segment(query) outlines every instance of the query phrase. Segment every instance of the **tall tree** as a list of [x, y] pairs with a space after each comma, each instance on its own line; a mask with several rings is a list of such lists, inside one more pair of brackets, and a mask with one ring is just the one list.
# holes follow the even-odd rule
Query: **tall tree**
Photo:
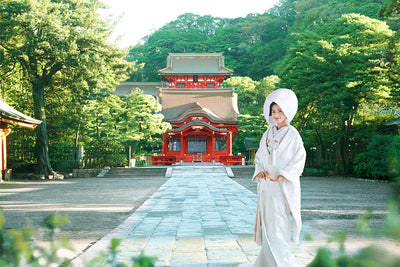
[[38, 171], [45, 176], [53, 173], [48, 154], [48, 140], [46, 110], [46, 93], [52, 89], [61, 89], [52, 85], [57, 80], [69, 79], [71, 76], [76, 80], [67, 88], [80, 96], [81, 90], [80, 85], [91, 94], [97, 91], [106, 91], [112, 88], [119, 81], [125, 78], [127, 73], [132, 65], [124, 60], [126, 52], [106, 42], [112, 31], [112, 26], [100, 18], [97, 12], [102, 6], [101, 2], [94, 0], [5, 0], [0, 3], [0, 21], [1, 25], [0, 40], [0, 47], [8, 57], [17, 62], [21, 67], [30, 84], [34, 105], [34, 112], [35, 118], [42, 120], [42, 124], [37, 128], [37, 143]]
[[379, 12], [379, 16], [385, 19], [390, 26], [395, 32], [390, 41], [388, 50], [387, 59], [390, 65], [390, 76], [391, 86], [393, 86], [392, 95], [395, 99], [395, 103], [400, 103], [400, 2], [397, 0], [386, 0], [385, 4]]
[[[313, 32], [309, 31], [298, 35], [298, 42], [294, 44], [283, 66], [281, 78], [284, 85], [294, 89], [299, 94], [299, 109], [303, 122], [307, 122], [319, 135], [324, 125], [330, 125], [331, 133], [337, 133], [335, 138], [336, 160], [336, 173], [347, 173], [349, 165], [349, 140], [354, 119], [363, 104], [386, 102], [390, 97], [390, 88], [387, 83], [387, 74], [388, 68], [385, 56], [385, 52], [389, 39], [393, 33], [388, 27], [386, 23], [378, 20], [355, 14], [348, 14], [335, 21], [316, 28]], [[323, 137], [319, 138], [323, 142]]]
[[211, 50], [207, 41], [213, 38], [218, 30], [231, 25], [232, 19], [225, 19], [208, 16], [201, 16], [190, 13], [186, 13], [181, 15], [175, 20], [167, 24], [152, 34], [143, 38], [144, 44], [137, 44], [130, 49], [127, 59], [131, 61], [136, 61], [144, 65], [142, 69], [131, 75], [130, 80], [139, 81], [156, 81], [160, 80], [157, 71], [165, 66], [168, 53], [212, 52], [219, 52]]
[[230, 78], [223, 82], [223, 87], [233, 87], [238, 95], [238, 100], [239, 110], [240, 114], [245, 114], [257, 116], [263, 113], [263, 105], [267, 95], [275, 89], [280, 80], [277, 75], [274, 75], [263, 78], [261, 81], [255, 81], [248, 77], [242, 77], [236, 76]]
[[[161, 106], [153, 96], [143, 94], [141, 90], [135, 90], [129, 95], [121, 98], [114, 95], [110, 95], [96, 100], [90, 100], [85, 107], [86, 111], [83, 118], [84, 126], [83, 130], [85, 135], [82, 137], [91, 149], [99, 149], [98, 144], [103, 147], [111, 142], [123, 147], [131, 146], [133, 153], [140, 151], [140, 145], [149, 146], [153, 145], [157, 135], [160, 135], [170, 128], [170, 124], [163, 121], [163, 116], [159, 113]], [[98, 153], [97, 157], [104, 157]], [[111, 151], [114, 155], [117, 151]]]

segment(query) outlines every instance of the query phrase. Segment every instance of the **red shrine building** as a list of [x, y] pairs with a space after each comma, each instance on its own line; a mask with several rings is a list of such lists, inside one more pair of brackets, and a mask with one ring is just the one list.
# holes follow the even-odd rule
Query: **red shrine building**
[[167, 79], [169, 86], [160, 88], [157, 97], [162, 106], [161, 112], [164, 116], [164, 120], [170, 123], [172, 128], [163, 134], [162, 154], [152, 157], [153, 165], [162, 165], [189, 162], [200, 162], [221, 163], [227, 165], [237, 164], [241, 166], [243, 157], [232, 155], [232, 143], [237, 134], [238, 116], [237, 96], [232, 88], [221, 88], [222, 83], [226, 77], [230, 77], [234, 72], [224, 66], [224, 59], [221, 53], [172, 53], [168, 55], [166, 68], [159, 70], [159, 75]]

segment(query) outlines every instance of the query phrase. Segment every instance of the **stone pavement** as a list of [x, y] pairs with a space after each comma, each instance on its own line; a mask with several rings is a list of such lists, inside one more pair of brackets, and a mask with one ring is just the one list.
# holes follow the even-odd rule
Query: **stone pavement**
[[[128, 264], [131, 258], [138, 255], [143, 251], [148, 256], [154, 256], [158, 258], [155, 266], [236, 266], [241, 263], [254, 262], [260, 249], [252, 240], [254, 222], [257, 200], [257, 196], [228, 177], [227, 170], [224, 166], [173, 166], [166, 172], [172, 177], [123, 223], [113, 231], [97, 242], [74, 260], [74, 265], [79, 266], [84, 262], [98, 256], [100, 252], [106, 252], [112, 238], [123, 238], [120, 246], [119, 260]], [[300, 263], [307, 264], [312, 260], [314, 253], [309, 249], [293, 246], [293, 252]]]

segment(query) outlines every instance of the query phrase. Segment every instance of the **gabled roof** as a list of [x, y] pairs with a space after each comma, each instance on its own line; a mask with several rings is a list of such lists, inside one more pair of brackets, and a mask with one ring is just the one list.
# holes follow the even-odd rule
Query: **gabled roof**
[[180, 107], [176, 107], [169, 111], [164, 111], [164, 113], [173, 112], [176, 114], [180, 112], [182, 112], [181, 113], [177, 115], [172, 119], [169, 120], [170, 123], [180, 123], [184, 121], [189, 117], [198, 116], [202, 116], [207, 117], [210, 121], [217, 122], [223, 122], [222, 118], [220, 117], [210, 110], [206, 108], [200, 106], [198, 102], [194, 102]]
[[206, 122], [196, 119], [178, 128], [172, 129], [170, 129], [166, 132], [178, 132], [183, 131], [183, 130], [193, 126], [201, 126], [206, 127], [215, 132], [221, 132], [226, 133], [229, 131], [225, 128], [218, 128], [211, 125]]
[[0, 121], [7, 123], [20, 125], [20, 126], [28, 128], [35, 128], [37, 125], [42, 123], [42, 121], [30, 117], [16, 110], [0, 99]]
[[189, 115], [201, 114], [216, 122], [229, 123], [237, 123], [237, 117], [239, 114], [237, 104], [237, 97], [232, 88], [216, 88], [210, 89], [204, 88], [196, 89], [186, 88], [182, 89], [168, 88], [160, 88], [159, 100], [161, 101], [162, 109], [161, 113], [164, 115], [164, 119], [169, 122], [181, 121]]
[[224, 58], [221, 53], [170, 53], [167, 59], [167, 67], [159, 70], [159, 75], [180, 74], [221, 74], [229, 76], [233, 74], [233, 71], [225, 67], [224, 62]]

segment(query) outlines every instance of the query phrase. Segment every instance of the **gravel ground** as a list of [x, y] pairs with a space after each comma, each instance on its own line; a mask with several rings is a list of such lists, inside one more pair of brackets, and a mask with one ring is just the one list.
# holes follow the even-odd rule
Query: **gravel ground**
[[44, 217], [56, 211], [61, 215], [68, 214], [71, 222], [62, 226], [59, 235], [70, 238], [77, 252], [65, 255], [71, 257], [83, 250], [118, 226], [160, 187], [166, 181], [165, 174], [166, 168], [155, 168], [137, 169], [116, 168], [111, 170], [105, 178], [76, 178], [52, 181], [46, 180], [24, 180], [0, 183], [0, 205], [4, 212], [6, 219], [5, 229], [22, 227], [28, 222], [33, 225], [36, 230], [35, 240], [39, 243], [46, 244], [47, 233], [40, 225]]
[[[28, 220], [37, 229], [36, 240], [46, 240], [45, 232], [40, 227], [40, 223], [46, 215], [56, 211], [62, 214], [69, 214], [70, 222], [62, 227], [61, 235], [70, 238], [78, 252], [83, 250], [119, 225], [132, 213], [168, 179], [164, 177], [166, 168], [156, 167], [131, 169], [121, 168], [113, 169], [103, 178], [77, 178], [53, 181], [45, 180], [25, 180], [0, 183], [0, 204], [3, 210], [7, 221], [5, 225], [5, 229], [22, 227]], [[304, 223], [310, 225], [317, 231], [330, 235], [342, 229], [346, 231], [349, 237], [356, 238], [361, 235], [355, 231], [355, 223], [358, 216], [364, 213], [369, 206], [374, 210], [370, 221], [378, 237], [382, 237], [382, 230], [383, 218], [386, 212], [387, 200], [391, 191], [390, 184], [383, 182], [374, 182], [361, 180], [327, 177], [302, 177], [301, 181], [302, 189], [302, 215]], [[233, 179], [256, 194], [256, 184], [249, 180], [254, 171], [254, 167], [231, 167], [235, 175]]]
[[[391, 188], [388, 182], [360, 180], [348, 178], [326, 177], [301, 177], [302, 201], [302, 218], [305, 223], [308, 223], [319, 230], [328, 234], [334, 233], [340, 230], [345, 230], [349, 236], [358, 236], [355, 224], [358, 217], [366, 212], [368, 208], [372, 208], [373, 212], [370, 221], [371, 225], [378, 236], [382, 235], [383, 221], [387, 206], [388, 197], [390, 196]], [[246, 171], [233, 168], [235, 176], [234, 180], [256, 194], [257, 184], [250, 181], [249, 176], [252, 176], [254, 169]]]

